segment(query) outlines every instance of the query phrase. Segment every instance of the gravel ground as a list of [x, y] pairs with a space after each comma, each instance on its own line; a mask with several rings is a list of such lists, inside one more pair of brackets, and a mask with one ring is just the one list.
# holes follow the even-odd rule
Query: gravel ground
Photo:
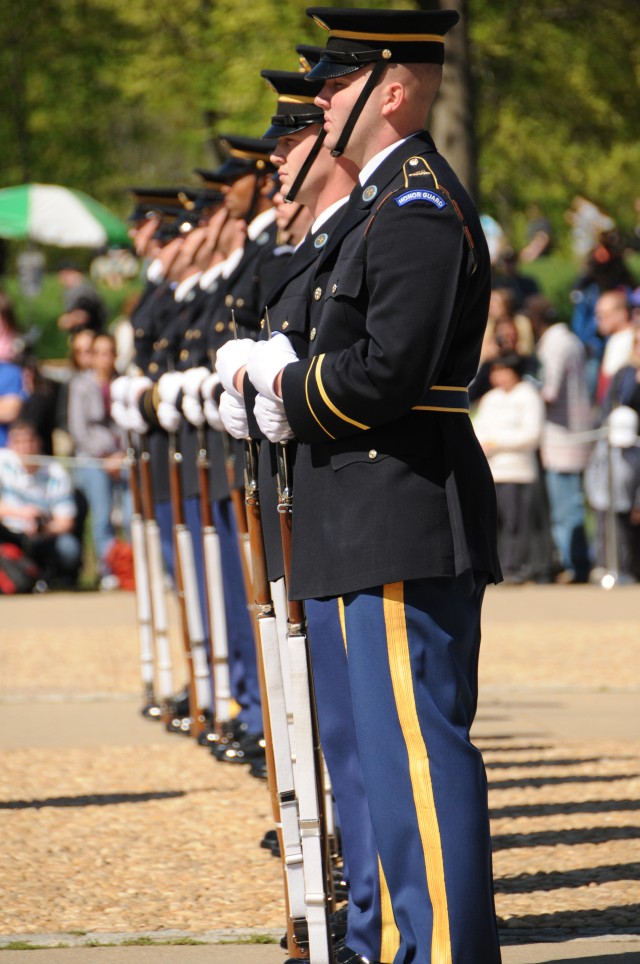
[[[10, 726], [2, 739], [0, 778], [0, 935], [182, 931], [195, 934], [240, 927], [277, 933], [283, 922], [280, 864], [256, 845], [271, 822], [268, 791], [242, 768], [219, 764], [190, 740], [165, 734], [156, 723], [138, 721], [139, 688], [133, 596], [119, 593], [62, 595], [3, 600], [0, 634], [0, 701]], [[538, 725], [530, 734], [509, 728], [496, 712], [497, 698], [518, 689], [534, 702], [561, 688], [565, 694], [593, 694], [594, 709], [601, 694], [628, 699], [640, 691], [640, 590], [623, 588], [608, 594], [592, 587], [491, 589], [485, 611], [482, 675], [489, 697], [481, 704], [476, 742], [483, 749], [489, 774], [497, 906], [504, 942], [640, 932], [640, 746], [629, 735], [569, 739]], [[23, 745], [9, 733], [34, 706], [45, 714], [48, 701], [63, 702], [67, 713], [82, 712], [81, 732], [58, 747], [50, 732]], [[121, 730], [145, 727], [145, 740], [88, 739], [92, 704], [100, 698], [110, 699]], [[176, 665], [184, 665], [179, 645], [174, 643]]]

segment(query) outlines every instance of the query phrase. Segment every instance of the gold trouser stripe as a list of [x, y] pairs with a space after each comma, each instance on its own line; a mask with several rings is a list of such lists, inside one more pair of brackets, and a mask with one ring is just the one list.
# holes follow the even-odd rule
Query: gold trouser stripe
[[383, 586], [383, 601], [390, 671], [398, 717], [407, 748], [410, 776], [417, 819], [425, 860], [427, 884], [433, 911], [433, 924], [431, 950], [431, 964], [451, 964], [452, 960], [447, 899], [441, 839], [430, 771], [428, 752], [420, 726], [415, 698], [409, 651], [409, 645], [404, 606], [404, 584], [399, 582]]
[[467, 392], [468, 390], [467, 386], [445, 386], [435, 385], [430, 388], [431, 391], [460, 391]]
[[344, 602], [343, 597], [338, 597], [338, 611], [341, 630], [345, 652], [347, 652], [347, 645], [346, 626], [344, 606]]
[[321, 368], [325, 354], [318, 355], [318, 361], [315, 372], [317, 385], [321, 396], [327, 407], [338, 417], [357, 428], [367, 431], [370, 427], [362, 423], [356, 421], [343, 414], [330, 400], [324, 388], [321, 377]]
[[432, 411], [445, 412], [460, 413], [469, 415], [469, 408], [454, 408], [443, 406], [427, 406], [418, 405], [412, 407], [412, 410], [417, 411]]
[[319, 420], [312, 407], [309, 396], [308, 383], [311, 372], [316, 362], [316, 357], [314, 357], [308, 370], [305, 379], [305, 395], [307, 404], [310, 412], [320, 428], [333, 440], [335, 440], [335, 436], [330, 433]]
[[396, 925], [389, 891], [380, 858], [378, 858], [381, 908], [381, 939], [380, 962], [392, 962], [395, 958], [400, 945], [400, 935]]
[[[377, 41], [386, 42], [391, 46], [394, 41], [401, 42], [435, 42], [444, 43], [444, 36], [436, 34], [397, 34], [366, 32], [343, 30], [330, 30], [330, 37], [345, 39], [373, 40]], [[322, 21], [314, 18], [318, 23], [326, 29]]]

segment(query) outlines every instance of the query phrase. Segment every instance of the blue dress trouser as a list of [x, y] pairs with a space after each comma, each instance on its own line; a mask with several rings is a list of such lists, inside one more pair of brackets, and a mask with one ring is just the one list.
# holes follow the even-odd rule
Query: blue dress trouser
[[381, 586], [328, 601], [309, 600], [306, 604], [321, 735], [339, 812], [350, 886], [348, 945], [369, 959], [387, 964], [500, 964], [500, 955], [494, 909], [486, 776], [481, 755], [468, 739], [477, 704], [477, 672], [480, 636], [480, 610], [486, 579], [469, 572], [457, 578], [422, 579]]

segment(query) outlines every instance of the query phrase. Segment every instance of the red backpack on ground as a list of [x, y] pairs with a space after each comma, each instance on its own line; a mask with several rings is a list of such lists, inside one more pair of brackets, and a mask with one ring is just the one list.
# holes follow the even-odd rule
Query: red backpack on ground
[[15, 594], [30, 593], [41, 575], [39, 568], [24, 552], [19, 546], [11, 543], [0, 543], [0, 594]]

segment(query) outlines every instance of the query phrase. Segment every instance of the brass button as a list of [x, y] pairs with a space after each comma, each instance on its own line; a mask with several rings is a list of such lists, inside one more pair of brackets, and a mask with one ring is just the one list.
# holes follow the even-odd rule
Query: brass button
[[193, 335], [191, 330], [187, 330], [185, 333], [185, 336], [187, 340], [192, 340], [190, 339], [194, 336]]
[[285, 320], [282, 324], [281, 328], [282, 330], [286, 330], [289, 326], [289, 324], [288, 320]]
[[215, 325], [215, 331], [219, 333], [225, 330], [225, 326], [224, 322], [220, 321], [218, 321]]
[[228, 308], [229, 307], [233, 306], [234, 302], [233, 296], [229, 294], [225, 298], [225, 304]]
[[155, 341], [152, 346], [154, 351], [160, 350], [161, 346], [160, 342], [159, 341]]
[[236, 304], [238, 308], [240, 308], [244, 307], [245, 303], [244, 299], [240, 297], [236, 300]]
[[159, 343], [159, 347], [162, 349], [166, 349], [169, 345], [169, 343], [168, 339], [164, 338], [162, 338]]
[[337, 283], [334, 283], [331, 290], [332, 294], [335, 294], [337, 291], [338, 287]]
[[309, 337], [311, 341], [315, 340], [316, 334], [316, 329], [315, 327], [311, 329]]
[[135, 337], [140, 338], [144, 337], [145, 331], [144, 333], [144, 329], [140, 328], [136, 328], [138, 329], [135, 329]]
[[234, 331], [236, 328], [234, 321], [230, 321], [227, 326], [230, 331]]
[[159, 366], [157, 363], [153, 362], [149, 364], [149, 372], [154, 373], [155, 373], [159, 370]]
[[260, 322], [260, 328], [263, 329], [264, 329], [265, 325], [265, 323], [264, 319], [261, 319]]
[[313, 296], [316, 301], [320, 300], [322, 296], [322, 291], [321, 287], [317, 287], [315, 288]]
[[189, 358], [189, 354], [190, 354], [188, 349], [183, 349], [180, 353], [179, 357], [181, 361], [185, 361]]
[[195, 341], [196, 340], [200, 339], [202, 332], [198, 329], [192, 331], [192, 337]]
[[375, 459], [377, 455], [377, 450], [373, 449], [371, 449], [368, 454], [370, 459]]

